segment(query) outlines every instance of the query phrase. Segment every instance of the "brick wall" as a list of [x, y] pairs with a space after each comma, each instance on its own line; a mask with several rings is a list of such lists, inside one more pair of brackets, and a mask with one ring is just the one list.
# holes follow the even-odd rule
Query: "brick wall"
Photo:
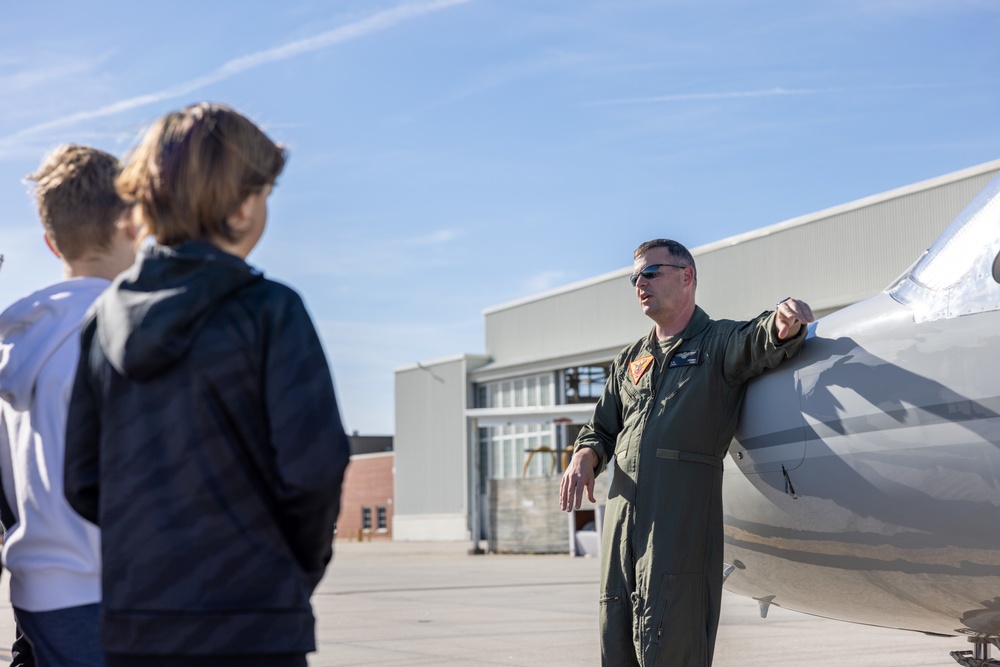
[[[391, 539], [393, 509], [394, 469], [395, 456], [392, 452], [352, 456], [345, 477], [342, 495], [341, 510], [337, 526], [337, 540], [358, 540], [360, 535], [363, 540]], [[370, 511], [370, 529], [365, 529], [363, 525], [364, 508]], [[385, 529], [379, 529], [380, 507], [385, 524]]]

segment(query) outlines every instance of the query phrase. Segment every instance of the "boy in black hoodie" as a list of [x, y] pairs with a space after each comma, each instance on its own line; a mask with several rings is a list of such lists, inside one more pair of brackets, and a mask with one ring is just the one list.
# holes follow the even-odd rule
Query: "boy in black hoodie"
[[102, 528], [103, 592], [102, 640], [108, 666], [306, 666], [305, 653], [315, 650], [314, 621], [309, 599], [329, 562], [349, 444], [341, 422], [330, 373], [318, 336], [300, 297], [290, 288], [269, 280], [243, 261], [261, 237], [267, 217], [266, 200], [285, 162], [285, 153], [250, 121], [226, 106], [202, 103], [165, 116], [151, 127], [119, 177], [118, 190], [135, 208], [142, 233], [156, 240], [98, 301], [84, 326], [80, 362], [72, 397], [67, 434], [66, 494], [73, 508]]

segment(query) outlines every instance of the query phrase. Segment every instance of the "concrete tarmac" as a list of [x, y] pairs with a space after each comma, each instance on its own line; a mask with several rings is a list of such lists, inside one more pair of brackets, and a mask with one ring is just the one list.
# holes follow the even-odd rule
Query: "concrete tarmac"
[[[468, 556], [465, 544], [371, 543], [337, 543], [335, 561], [314, 599], [318, 620], [319, 652], [310, 658], [311, 667], [369, 665], [579, 666], [600, 664], [597, 615], [598, 560], [565, 556]], [[972, 648], [964, 638], [933, 638], [921, 634], [855, 625], [813, 617], [771, 606], [767, 619], [761, 619], [756, 601], [725, 593], [715, 663], [716, 667], [801, 667], [806, 664], [827, 667], [944, 667], [957, 665], [948, 652]]]
[[[312, 600], [317, 618], [318, 652], [309, 656], [310, 667], [456, 665], [542, 667], [600, 665], [597, 626], [598, 560], [565, 556], [468, 556], [466, 544], [370, 542], [366, 543], [337, 542], [335, 560]], [[934, 638], [915, 633], [881, 629], [826, 620], [772, 607], [766, 619], [761, 619], [756, 602], [725, 593], [715, 667], [800, 667], [807, 664], [825, 667], [946, 667], [956, 665], [948, 652], [972, 648], [963, 638]], [[0, 637], [13, 638], [14, 629], [4, 574], [0, 621]], [[0, 664], [11, 661], [6, 640], [0, 652]]]

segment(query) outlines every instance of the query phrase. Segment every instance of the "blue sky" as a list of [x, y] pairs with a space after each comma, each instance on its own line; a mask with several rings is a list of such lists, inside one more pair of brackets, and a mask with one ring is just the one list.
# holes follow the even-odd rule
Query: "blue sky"
[[[7, 257], [0, 276], [0, 306], [60, 277], [58, 264], [45, 248], [24, 177], [54, 145], [72, 140], [124, 155], [147, 124], [166, 112], [199, 100], [223, 101], [245, 112], [290, 149], [290, 162], [271, 198], [269, 228], [249, 261], [303, 293], [326, 345], [348, 429], [376, 435], [393, 431], [393, 367], [483, 349], [482, 309], [630, 265], [632, 248], [649, 238], [669, 236], [693, 247], [1000, 157], [1000, 4], [992, 0], [417, 0], [314, 0], [144, 3], [112, 0], [99, 3], [7, 3], [0, 29], [0, 252]], [[624, 280], [622, 299], [634, 298]]]

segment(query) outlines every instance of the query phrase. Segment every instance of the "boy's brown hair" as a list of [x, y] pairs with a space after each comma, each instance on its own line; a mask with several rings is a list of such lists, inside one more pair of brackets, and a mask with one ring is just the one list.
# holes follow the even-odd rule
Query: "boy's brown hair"
[[166, 115], [152, 125], [130, 157], [117, 182], [118, 191], [125, 200], [136, 205], [143, 225], [140, 235], [154, 237], [159, 244], [174, 246], [191, 239], [207, 239], [218, 236], [232, 242], [239, 238], [227, 223], [228, 216], [236, 212], [247, 197], [274, 183], [284, 167], [286, 156], [284, 148], [274, 142], [247, 118], [223, 104], [200, 103]]
[[115, 190], [115, 180], [121, 169], [120, 161], [108, 153], [89, 147], [72, 144], [57, 147], [45, 157], [37, 170], [25, 177], [25, 181], [34, 183], [33, 191], [39, 215], [48, 236], [63, 258], [70, 261], [78, 260], [89, 250], [103, 250], [109, 248], [119, 218], [128, 206]]

